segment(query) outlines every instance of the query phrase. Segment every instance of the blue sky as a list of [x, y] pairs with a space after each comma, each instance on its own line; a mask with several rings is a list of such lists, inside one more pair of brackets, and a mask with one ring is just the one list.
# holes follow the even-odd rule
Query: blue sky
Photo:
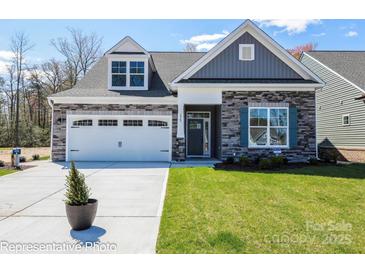
[[[191, 41], [195, 43], [200, 50], [206, 50], [210, 48], [227, 34], [236, 28], [244, 20], [0, 20], [0, 66], [7, 62], [9, 56], [8, 52], [11, 36], [18, 31], [24, 31], [35, 45], [29, 55], [29, 59], [38, 62], [54, 57], [61, 58], [50, 44], [52, 38], [67, 36], [67, 27], [72, 27], [80, 29], [86, 32], [94, 32], [103, 38], [103, 51], [108, 49], [125, 36], [129, 35], [148, 50], [173, 51], [181, 51], [184, 47], [184, 42]], [[286, 48], [292, 48], [299, 44], [310, 42], [318, 43], [317, 49], [336, 50], [365, 50], [365, 20], [259, 20], [255, 22], [259, 25], [271, 36]]]

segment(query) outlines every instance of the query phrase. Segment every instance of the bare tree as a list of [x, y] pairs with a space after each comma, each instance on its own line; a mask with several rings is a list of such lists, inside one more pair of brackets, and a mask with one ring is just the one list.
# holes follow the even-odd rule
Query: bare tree
[[305, 52], [311, 51], [316, 49], [318, 45], [319, 44], [315, 43], [309, 42], [311, 43], [308, 43], [296, 46], [295, 48], [291, 49], [288, 50], [290, 54], [292, 54], [295, 58], [299, 60], [301, 56], [302, 53]]
[[[52, 59], [47, 62], [43, 64], [42, 63], [41, 69], [42, 68], [43, 81], [42, 82], [45, 87], [46, 90], [50, 92], [50, 94], [56, 93], [63, 90], [64, 86], [67, 81], [66, 74], [67, 76], [67, 69], [65, 64], [55, 60], [56, 59]], [[39, 79], [39, 74], [38, 77]]]
[[184, 51], [187, 52], [196, 52], [197, 50], [197, 48], [195, 44], [191, 43], [189, 43], [189, 42], [185, 44], [185, 46]]
[[15, 69], [16, 79], [15, 81], [16, 85], [16, 111], [15, 132], [15, 146], [19, 146], [19, 108], [20, 90], [24, 75], [24, 65], [26, 54], [33, 46], [30, 42], [27, 36], [23, 32], [19, 32], [14, 35], [11, 40], [11, 50], [14, 56], [12, 61], [14, 65]]
[[84, 76], [91, 67], [98, 59], [101, 55], [101, 51], [102, 39], [98, 37], [95, 33], [85, 34], [80, 30], [68, 28], [71, 38], [59, 38], [51, 40], [51, 44], [55, 47], [57, 51], [65, 57], [69, 75], [71, 87], [75, 85], [80, 77], [80, 76]]

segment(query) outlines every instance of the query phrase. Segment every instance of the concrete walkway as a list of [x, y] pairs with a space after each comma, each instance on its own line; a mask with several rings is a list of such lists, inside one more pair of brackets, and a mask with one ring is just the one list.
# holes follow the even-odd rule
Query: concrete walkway
[[[9, 253], [9, 247], [22, 249], [21, 253], [85, 253], [101, 252], [110, 253], [154, 253], [158, 232], [168, 173], [169, 163], [128, 163], [110, 162], [76, 163], [77, 168], [86, 175], [86, 180], [91, 189], [92, 197], [97, 198], [99, 202], [98, 210], [94, 225], [91, 229], [79, 232], [71, 230], [65, 214], [64, 195], [65, 176], [68, 172], [68, 165], [63, 163], [42, 162], [36, 167], [9, 175], [0, 177], [0, 253]], [[28, 251], [24, 251], [26, 247]]]

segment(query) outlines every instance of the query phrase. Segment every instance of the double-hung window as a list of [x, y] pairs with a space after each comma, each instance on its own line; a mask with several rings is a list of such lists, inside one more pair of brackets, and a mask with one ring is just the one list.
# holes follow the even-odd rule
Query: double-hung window
[[249, 110], [249, 147], [259, 148], [260, 147], [288, 147], [289, 143], [289, 139], [288, 137], [289, 133], [288, 124], [288, 108], [284, 107], [251, 107]]
[[130, 86], [135, 87], [139, 87], [144, 86], [144, 62], [141, 62], [134, 61], [130, 62]]
[[112, 61], [111, 67], [112, 66], [111, 70], [112, 76], [112, 86], [115, 87], [126, 87], [127, 83], [127, 62], [125, 61]]
[[148, 71], [145, 67], [146, 61], [139, 61], [131, 59], [134, 61], [124, 60], [112, 60], [110, 63], [111, 80], [110, 81], [110, 88], [113, 89], [113, 88], [122, 90], [125, 89], [147, 89], [146, 78], [148, 78], [147, 71]]

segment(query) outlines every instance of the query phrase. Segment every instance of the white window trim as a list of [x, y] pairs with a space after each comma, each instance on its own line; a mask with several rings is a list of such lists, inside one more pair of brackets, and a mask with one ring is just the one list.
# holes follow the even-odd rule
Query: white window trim
[[[350, 126], [351, 124], [351, 115], [349, 114], [343, 114], [342, 117], [342, 126]], [[348, 117], [348, 122], [350, 123], [346, 124], [344, 122], [344, 117], [348, 116], [346, 117]]]
[[[148, 64], [148, 57], [146, 56], [141, 56], [143, 57], [137, 56], [119, 57], [115, 57], [111, 56], [113, 57], [108, 58], [108, 89], [111, 90], [148, 90], [149, 69]], [[112, 86], [112, 72], [111, 68], [113, 60], [114, 61], [122, 61], [126, 62], [126, 86], [121, 87], [119, 86]], [[144, 86], [137, 87], [133, 86], [130, 86], [130, 62], [144, 62]]]
[[[248, 112], [248, 147], [257, 149], [258, 148], [289, 148], [290, 139], [289, 132], [289, 108], [287, 107], [249, 107]], [[287, 111], [287, 127], [286, 125], [287, 133], [287, 144], [285, 145], [270, 145], [270, 109], [286, 109]], [[256, 145], [251, 143], [250, 140], [250, 127], [251, 129], [250, 120], [250, 110], [253, 109], [266, 109], [267, 111], [267, 126], [266, 124], [267, 132], [267, 140], [266, 145]], [[279, 128], [283, 128], [283, 126], [278, 126]]]
[[[255, 60], [255, 45], [253, 44], [239, 44], [239, 60], [244, 61], [251, 61]], [[249, 59], [244, 59], [243, 55], [242, 54], [242, 49], [244, 48], [251, 48], [251, 58]]]

